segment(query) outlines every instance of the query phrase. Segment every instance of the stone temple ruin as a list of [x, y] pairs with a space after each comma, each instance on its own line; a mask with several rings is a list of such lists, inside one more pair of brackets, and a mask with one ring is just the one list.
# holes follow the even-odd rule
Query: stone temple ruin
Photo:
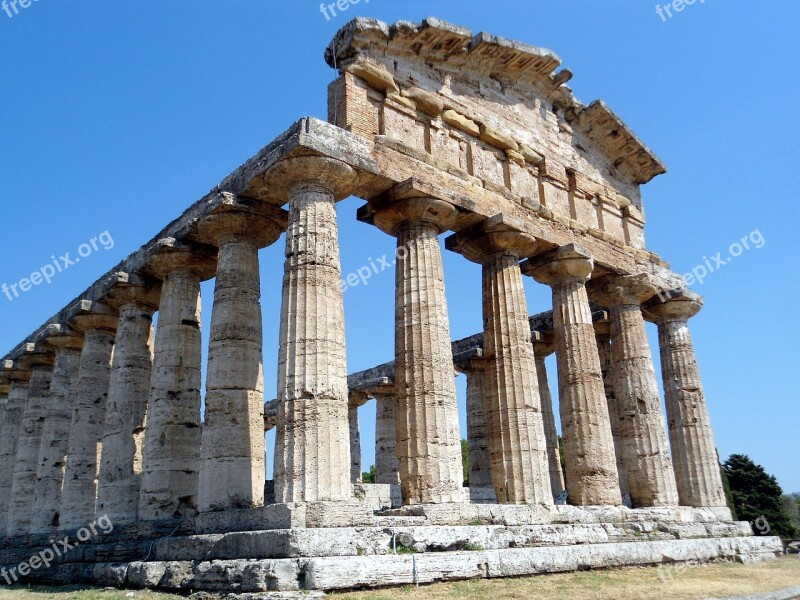
[[[687, 322], [703, 304], [659, 258], [645, 248], [641, 185], [666, 171], [661, 162], [601, 100], [583, 105], [566, 85], [572, 75], [550, 51], [429, 19], [419, 24], [358, 19], [338, 31], [325, 56], [337, 75], [328, 90], [329, 122], [304, 117], [5, 356], [0, 373], [0, 531], [6, 532], [0, 553], [3, 576], [22, 582], [80, 583], [173, 590], [327, 590], [702, 560], [760, 560], [781, 553], [779, 538], [754, 536], [748, 523], [733, 522], [725, 501], [709, 417]], [[395, 362], [347, 377], [336, 202], [353, 195], [366, 201], [356, 216], [397, 239]], [[258, 251], [286, 236], [277, 400], [264, 403]], [[482, 265], [484, 331], [468, 339], [451, 342], [439, 238], [447, 231], [446, 248]], [[357, 406], [376, 399], [376, 484], [361, 483]], [[216, 278], [206, 383], [205, 418], [201, 424], [200, 281]], [[464, 488], [454, 371], [468, 376], [469, 488]], [[523, 275], [552, 288], [552, 312], [530, 317], [523, 290]], [[557, 356], [559, 401], [566, 469], [562, 469], [544, 356]], [[663, 418], [645, 321], [657, 323], [667, 414]], [[30, 557], [67, 535], [81, 544], [38, 567]], [[277, 428], [273, 481], [265, 481], [265, 431]], [[85, 527], [106, 514], [115, 530], [86, 539]]]

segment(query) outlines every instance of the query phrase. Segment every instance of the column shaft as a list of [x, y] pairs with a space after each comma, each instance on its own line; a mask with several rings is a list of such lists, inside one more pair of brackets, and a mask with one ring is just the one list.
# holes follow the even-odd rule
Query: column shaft
[[671, 462], [655, 373], [640, 305], [610, 306], [612, 366], [614, 377], [614, 387], [619, 419], [619, 433], [622, 456], [632, 503], [635, 507], [650, 506], [670, 506], [678, 504], [677, 488]]
[[27, 401], [20, 428], [8, 510], [7, 534], [11, 536], [18, 535], [27, 535], [31, 529], [39, 454], [44, 426], [50, 402], [50, 387], [53, 369], [52, 365], [34, 365], [28, 388]]
[[72, 415], [63, 490], [60, 525], [62, 530], [78, 529], [91, 523], [95, 517], [98, 472], [111, 370], [111, 360], [115, 337], [114, 331], [106, 329], [90, 329], [85, 333], [78, 378], [74, 388]]
[[31, 533], [51, 532], [58, 530], [61, 520], [62, 491], [72, 418], [72, 405], [74, 394], [74, 385], [78, 378], [81, 355], [81, 347], [58, 347], [56, 351], [54, 369], [51, 383], [49, 409], [44, 424], [38, 460], [37, 477], [34, 496], [35, 500], [33, 511]]
[[600, 361], [609, 413], [609, 416], [614, 443], [617, 466], [620, 483], [620, 492], [623, 497], [630, 493], [628, 488], [627, 477], [622, 457], [622, 450], [620, 434], [619, 419], [618, 408], [614, 390], [614, 377], [610, 338], [604, 337], [597, 340]]
[[21, 429], [28, 396], [28, 380], [12, 380], [6, 406], [5, 416], [0, 434], [0, 537], [4, 536], [7, 529], [9, 503], [13, 482], [19, 436]]
[[291, 193], [281, 317], [275, 474], [276, 501], [284, 503], [345, 500], [352, 497], [348, 413], [348, 395], [343, 300], [337, 220], [334, 195], [327, 188], [299, 185]]
[[587, 293], [583, 281], [569, 280], [553, 286], [554, 326], [559, 379], [561, 420], [566, 460], [567, 486], [571, 503], [579, 505], [619, 505], [621, 500], [614, 447], [598, 354]]
[[142, 457], [147, 406], [152, 369], [153, 327], [154, 307], [131, 303], [121, 305], [111, 374], [103, 437], [103, 449], [99, 476], [97, 514], [107, 514], [115, 525], [131, 524], [137, 520], [142, 471]]
[[489, 437], [490, 462], [493, 482], [498, 501], [502, 503], [535, 503], [552, 504], [552, 492], [549, 485], [547, 450], [528, 314], [518, 257], [509, 253], [496, 253], [485, 259], [483, 269], [484, 350], [486, 361], [484, 386]]
[[560, 451], [552, 398], [546, 366], [544, 353], [535, 352], [535, 360], [541, 403], [548, 460], [550, 487], [555, 500], [565, 489], [565, 480], [560, 457]]
[[687, 321], [683, 319], [663, 320], [658, 323], [662, 370], [671, 443], [679, 496], [681, 505], [700, 507], [716, 507], [727, 506], [725, 498], [709, 415], [698, 368], [692, 340]]
[[351, 406], [348, 411], [349, 425], [350, 454], [351, 456], [351, 483], [361, 483], [363, 479], [361, 457], [361, 445], [358, 410], [358, 406]]
[[398, 258], [396, 267], [395, 366], [396, 387], [398, 395], [397, 445], [404, 504], [459, 502], [463, 500], [463, 478], [453, 362], [441, 253], [436, 226], [424, 221], [407, 221], [398, 230]]
[[376, 394], [376, 476], [375, 483], [399, 485], [399, 465], [396, 450], [396, 398], [394, 394]]
[[205, 420], [202, 437], [202, 455], [199, 500], [200, 512], [232, 508], [247, 508], [263, 505], [266, 463], [263, 424], [264, 402], [263, 398], [262, 319], [258, 246], [254, 239], [240, 239], [235, 235], [222, 240], [219, 251], [209, 350]]
[[467, 421], [467, 435], [470, 467], [469, 482], [470, 487], [493, 487], [489, 454], [488, 425], [486, 411], [484, 361], [476, 361], [476, 364], [465, 370], [467, 381], [467, 395], [466, 399]]
[[191, 516], [197, 514], [198, 477], [201, 439], [200, 426], [201, 349], [200, 322], [200, 274], [194, 270], [176, 265], [174, 269], [166, 274], [163, 283], [154, 348], [154, 355], [145, 434], [139, 512], [140, 520], [153, 521]]

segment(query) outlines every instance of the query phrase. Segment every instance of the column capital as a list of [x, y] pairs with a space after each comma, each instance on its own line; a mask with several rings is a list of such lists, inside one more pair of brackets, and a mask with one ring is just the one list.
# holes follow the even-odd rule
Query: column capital
[[701, 296], [688, 292], [679, 292], [677, 296], [675, 292], [669, 292], [664, 299], [658, 295], [651, 299], [643, 308], [643, 313], [647, 319], [657, 322], [686, 321], [698, 314], [704, 304]]
[[156, 243], [147, 264], [146, 270], [154, 274], [160, 279], [165, 280], [173, 271], [187, 271], [196, 275], [203, 281], [214, 277], [216, 270], [216, 254], [215, 249], [205, 246], [192, 244], [179, 241], [174, 238], [163, 238]]
[[54, 323], [47, 326], [41, 336], [41, 342], [44, 346], [57, 352], [62, 349], [67, 350], [81, 351], [84, 343], [84, 336], [79, 332], [65, 324]]
[[592, 300], [608, 308], [620, 306], [639, 306], [656, 294], [657, 289], [645, 272], [632, 275], [610, 275], [593, 281], [588, 284], [587, 290]]
[[418, 223], [430, 225], [440, 234], [452, 227], [457, 217], [457, 210], [451, 203], [432, 197], [414, 197], [377, 202], [374, 208], [373, 222], [380, 229], [389, 235], [396, 236], [402, 227], [409, 223]]
[[245, 205], [243, 198], [239, 204], [225, 205], [224, 209], [207, 216], [199, 223], [196, 231], [193, 235], [198, 241], [218, 247], [230, 242], [247, 241], [254, 243], [260, 249], [271, 245], [278, 240], [288, 227], [288, 211], [263, 203]]
[[89, 300], [81, 300], [67, 313], [67, 322], [70, 327], [83, 334], [91, 330], [102, 330], [110, 332], [115, 332], [117, 328], [119, 315], [116, 310], [106, 304]]
[[477, 370], [481, 370], [485, 367], [486, 360], [484, 357], [484, 352], [482, 348], [473, 348], [467, 351], [462, 352], [454, 356], [454, 366], [457, 372], [464, 374], [468, 374]]
[[525, 225], [521, 222], [516, 222], [501, 213], [448, 237], [445, 242], [447, 249], [461, 254], [470, 261], [482, 264], [498, 254], [508, 254], [519, 260], [533, 256], [537, 247], [537, 241], [532, 233], [525, 231]]
[[3, 371], [0, 374], [5, 380], [11, 383], [24, 383], [30, 380], [31, 376], [31, 371], [19, 362], [11, 359], [7, 359], [0, 363], [0, 369]]
[[103, 301], [115, 309], [120, 311], [124, 305], [134, 305], [154, 312], [158, 310], [161, 293], [161, 282], [155, 279], [147, 277], [137, 273], [119, 272], [110, 275], [109, 282], [111, 286]]
[[594, 261], [589, 251], [579, 244], [573, 243], [546, 252], [526, 261], [522, 265], [523, 273], [533, 277], [537, 282], [551, 286], [568, 281], [577, 281], [584, 282], [588, 280], [594, 269]]
[[536, 358], [543, 358], [554, 353], [556, 349], [554, 335], [545, 333], [538, 331], [532, 331], [532, 337], [534, 349], [534, 354]]
[[18, 358], [19, 363], [27, 370], [32, 370], [37, 367], [52, 367], [54, 363], [54, 353], [50, 350], [46, 348], [40, 343], [26, 343], [23, 352]]
[[344, 162], [330, 157], [309, 155], [292, 157], [281, 160], [268, 170], [264, 177], [267, 188], [272, 190], [275, 204], [282, 205], [289, 201], [292, 195], [302, 189], [312, 189], [317, 188], [334, 196], [336, 202], [350, 196], [359, 175], [353, 168]]

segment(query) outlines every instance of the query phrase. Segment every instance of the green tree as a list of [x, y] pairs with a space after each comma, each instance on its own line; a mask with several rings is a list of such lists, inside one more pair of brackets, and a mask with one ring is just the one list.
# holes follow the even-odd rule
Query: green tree
[[775, 477], [766, 473], [763, 467], [756, 464], [746, 455], [732, 454], [722, 466], [728, 479], [735, 509], [739, 519], [754, 522], [759, 519], [764, 520], [769, 524], [770, 533], [785, 538], [794, 538], [797, 533], [789, 518], [781, 498], [783, 493]]
[[730, 483], [725, 469], [721, 463], [719, 466], [721, 474], [722, 483], [725, 496], [728, 507], [731, 511], [733, 519], [738, 521], [738, 517], [734, 503], [733, 496], [730, 487]]
[[796, 493], [783, 495], [781, 499], [784, 507], [789, 517], [790, 522], [795, 529], [796, 532], [800, 532], [800, 494]]
[[362, 482], [366, 484], [374, 484], [376, 481], [376, 466], [372, 465], [369, 472], [362, 472]]
[[463, 469], [464, 487], [469, 487], [470, 462], [469, 461], [469, 447], [468, 442], [465, 438], [461, 440], [461, 445], [462, 463]]

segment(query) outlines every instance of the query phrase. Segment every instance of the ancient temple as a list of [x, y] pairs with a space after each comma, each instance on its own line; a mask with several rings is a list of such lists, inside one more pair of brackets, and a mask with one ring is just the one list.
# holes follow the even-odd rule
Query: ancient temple
[[[429, 19], [420, 24], [357, 19], [338, 32], [324, 56], [336, 75], [328, 90], [328, 122], [303, 117], [21, 343], [0, 363], [0, 565], [5, 583], [47, 581], [183, 590], [326, 590], [714, 559], [760, 560], [782, 552], [778, 538], [754, 536], [748, 523], [734, 522], [725, 502], [713, 435], [688, 323], [703, 304], [660, 257], [646, 249], [642, 187], [666, 168], [602, 100], [583, 105], [566, 85], [573, 75], [551, 51]], [[365, 201], [355, 218], [397, 239], [395, 361], [347, 376], [341, 265], [336, 203], [353, 195]], [[462, 341], [450, 338], [440, 237], [446, 249], [482, 266], [484, 330]], [[264, 398], [262, 347], [261, 286], [279, 286], [279, 281], [260, 282], [259, 249], [285, 243], [277, 399]], [[376, 483], [361, 482], [358, 406], [376, 400]], [[531, 316], [522, 288], [525, 276], [552, 290], [552, 311]], [[459, 431], [455, 372], [468, 376], [467, 432]], [[36, 568], [29, 559], [56, 538], [81, 541]], [[665, 416], [645, 322], [657, 324]], [[216, 280], [210, 323], [200, 320], [200, 283]], [[265, 481], [265, 430], [275, 428], [274, 481]], [[460, 438], [469, 442], [470, 487], [464, 487]], [[211, 328], [207, 365], [201, 365], [201, 327]], [[558, 381], [549, 383], [544, 359], [556, 356]], [[555, 412], [562, 424], [564, 462], [560, 459]], [[201, 422], [201, 375], [205, 366], [205, 414]], [[114, 528], [82, 538], [102, 520]]]

